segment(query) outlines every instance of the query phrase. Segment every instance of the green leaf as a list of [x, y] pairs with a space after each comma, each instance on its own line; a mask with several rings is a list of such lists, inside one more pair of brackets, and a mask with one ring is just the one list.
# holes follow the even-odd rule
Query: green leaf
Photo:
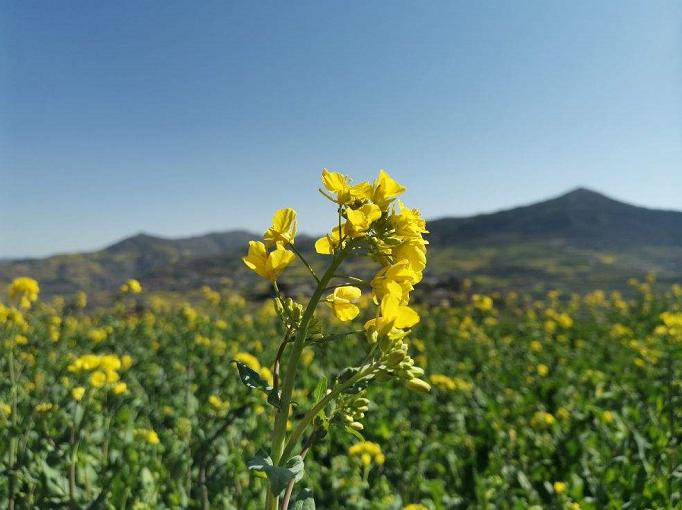
[[298, 493], [295, 499], [294, 498], [293, 510], [315, 510], [315, 504], [313, 496], [313, 492], [308, 488], [302, 488]]
[[327, 378], [323, 376], [319, 381], [314, 391], [313, 396], [314, 401], [317, 402], [321, 400], [325, 396], [327, 389], [327, 385], [328, 383]]
[[268, 392], [272, 389], [262, 377], [255, 371], [243, 363], [235, 360], [232, 361], [237, 365], [237, 367], [241, 381], [246, 386], [251, 389], [258, 389], [262, 391]]
[[248, 469], [264, 473], [268, 477], [272, 493], [280, 497], [291, 480], [298, 481], [303, 477], [304, 471], [304, 463], [302, 457], [299, 455], [290, 458], [284, 466], [274, 466], [272, 460], [269, 455], [260, 452], [257, 456], [247, 462]]

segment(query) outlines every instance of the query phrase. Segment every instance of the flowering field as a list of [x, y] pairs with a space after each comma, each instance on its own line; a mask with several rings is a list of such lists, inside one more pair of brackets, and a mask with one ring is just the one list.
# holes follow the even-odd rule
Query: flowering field
[[[146, 292], [137, 280], [126, 281], [108, 306], [88, 306], [86, 294], [41, 301], [39, 283], [27, 276], [15, 279], [0, 310], [1, 379], [0, 386], [0, 506], [12, 509], [52, 508], [297, 510], [334, 509], [422, 510], [470, 508], [561, 509], [679, 508], [682, 503], [681, 425], [682, 287], [654, 291], [654, 278], [631, 282], [628, 295], [598, 291], [582, 296], [551, 292], [542, 297], [513, 293], [482, 295], [467, 287], [438, 306], [413, 299], [426, 265], [426, 226], [419, 213], [395, 199], [406, 190], [382, 170], [375, 181], [352, 185], [344, 175], [324, 170], [322, 192], [338, 210], [338, 224], [314, 244], [330, 265], [317, 273], [295, 246], [296, 214], [292, 208], [277, 211], [262, 241], [251, 241], [243, 263], [272, 284], [272, 301], [251, 304], [232, 291], [204, 288], [179, 302]], [[286, 268], [298, 262], [316, 283], [312, 296], [286, 296], [277, 284]], [[352, 256], [370, 259], [378, 269], [370, 280], [344, 273], [344, 261]]]
[[[675, 508], [680, 495], [680, 451], [674, 440], [681, 432], [679, 359], [682, 336], [681, 289], [656, 297], [645, 281], [632, 300], [597, 292], [583, 297], [550, 295], [541, 301], [519, 296], [461, 298], [447, 305], [422, 310], [422, 322], [415, 328], [410, 348], [434, 388], [428, 396], [417, 398], [401, 385], [383, 385], [370, 393], [363, 434], [366, 443], [342, 429], [331, 429], [329, 439], [313, 451], [307, 480], [320, 508], [432, 509], [455, 508], [623, 508]], [[273, 360], [280, 326], [271, 303], [250, 306], [238, 297], [205, 289], [203, 301], [176, 307], [153, 298], [142, 308], [144, 294], [125, 294], [108, 309], [84, 312], [85, 296], [36, 304], [29, 311], [0, 307], [3, 380], [0, 387], [0, 450], [4, 475], [0, 480], [0, 503], [5, 508], [11, 496], [16, 508], [111, 508], [261, 508], [263, 481], [246, 469], [246, 462], [270, 433], [264, 393], [251, 393], [241, 383], [231, 358], [240, 360], [270, 379], [272, 374], [256, 360]], [[360, 336], [346, 338], [327, 352], [312, 345], [303, 351], [305, 386], [315, 388], [322, 376], [365, 354], [366, 341]], [[294, 395], [297, 414], [308, 406], [313, 396], [302, 391]]]

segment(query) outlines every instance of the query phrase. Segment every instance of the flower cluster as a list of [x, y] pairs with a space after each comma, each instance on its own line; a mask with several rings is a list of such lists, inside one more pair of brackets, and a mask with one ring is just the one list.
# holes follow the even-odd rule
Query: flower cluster
[[126, 283], [122, 284], [119, 291], [123, 294], [138, 294], [142, 292], [142, 286], [138, 280], [134, 279], [129, 279]]
[[[120, 381], [120, 376], [119, 372], [127, 370], [132, 364], [132, 357], [125, 355], [120, 357], [114, 354], [106, 354], [102, 355], [90, 354], [86, 354], [75, 359], [69, 364], [67, 368], [71, 373], [78, 374], [84, 372], [88, 372], [89, 376], [88, 380], [91, 387], [97, 389], [107, 386], [111, 387], [113, 393], [119, 395], [124, 393], [128, 390], [126, 383]], [[80, 400], [83, 395], [79, 390], [73, 395], [76, 400]]]
[[34, 302], [38, 299], [39, 291], [40, 291], [38, 282], [35, 279], [27, 277], [18, 277], [12, 281], [8, 288], [8, 295], [10, 302], [16, 302], [20, 308], [29, 309]]
[[249, 244], [249, 250], [247, 256], [243, 258], [244, 263], [257, 274], [274, 282], [278, 279], [284, 270], [294, 260], [294, 253], [286, 247], [293, 247], [297, 229], [296, 212], [292, 209], [287, 208], [278, 210], [274, 215], [272, 225], [264, 234], [264, 242], [252, 240]]
[[385, 457], [381, 450], [380, 446], [376, 443], [369, 441], [361, 441], [351, 446], [348, 450], [348, 454], [352, 457], [359, 459], [363, 465], [368, 466], [373, 462], [378, 465], [383, 465], [385, 461]]

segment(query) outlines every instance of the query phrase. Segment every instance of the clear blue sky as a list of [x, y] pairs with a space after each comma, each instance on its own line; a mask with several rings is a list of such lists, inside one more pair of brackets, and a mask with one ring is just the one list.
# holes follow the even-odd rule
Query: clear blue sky
[[675, 1], [428, 1], [296, 1], [67, 1], [0, 0], [0, 256], [38, 256], [56, 252], [93, 249], [139, 231], [170, 237], [237, 228], [264, 231], [275, 208], [291, 205], [299, 210], [301, 230], [313, 233], [326, 230], [334, 215], [317, 191], [321, 167], [337, 168], [358, 178], [371, 178], [383, 166], [409, 187], [408, 202], [429, 217], [471, 214], [539, 200], [580, 185], [594, 188], [618, 198], [653, 207], [682, 209], [682, 8]]

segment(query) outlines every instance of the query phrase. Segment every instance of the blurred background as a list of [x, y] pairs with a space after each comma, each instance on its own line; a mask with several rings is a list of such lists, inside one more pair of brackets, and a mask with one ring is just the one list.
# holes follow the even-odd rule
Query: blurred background
[[[106, 290], [125, 277], [164, 280], [153, 273], [193, 257], [224, 256], [249, 235], [233, 235], [234, 229], [261, 234], [277, 207], [296, 207], [301, 232], [319, 236], [335, 219], [322, 197], [311, 198], [323, 167], [346, 172], [358, 180], [370, 179], [383, 167], [409, 188], [408, 199], [427, 218], [459, 218], [434, 227], [433, 249], [445, 249], [439, 276], [486, 281], [521, 270], [523, 283], [554, 285], [593, 265], [614, 273], [612, 281], [651, 270], [679, 275], [680, 217], [626, 209], [592, 191], [615, 200], [655, 209], [682, 210], [682, 79], [680, 5], [676, 2], [428, 2], [241, 3], [237, 2], [2, 2], [0, 21], [0, 243], [0, 279], [7, 280], [22, 271], [41, 276], [48, 290], [71, 291], [84, 285]], [[575, 191], [582, 190], [545, 209], [461, 228], [461, 218], [539, 202]], [[95, 255], [7, 265], [6, 260], [91, 252]], [[102, 249], [126, 239], [117, 267]], [[218, 235], [178, 246], [166, 240], [209, 234]], [[628, 241], [623, 258], [613, 257], [624, 239]], [[557, 254], [549, 239], [569, 250]], [[206, 280], [205, 275], [194, 276], [187, 286]], [[483, 251], [504, 237], [493, 254]]]

